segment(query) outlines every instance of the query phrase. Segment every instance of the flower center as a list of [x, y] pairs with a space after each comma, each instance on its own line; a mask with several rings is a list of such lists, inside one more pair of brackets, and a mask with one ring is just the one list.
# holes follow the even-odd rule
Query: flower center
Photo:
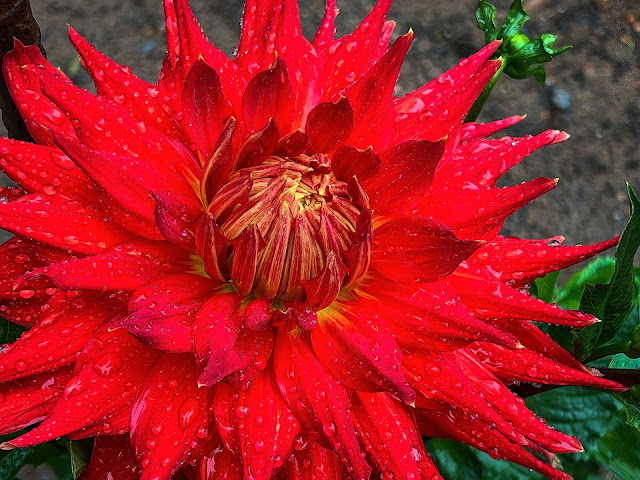
[[229, 243], [224, 260], [219, 257], [220, 271], [227, 271], [226, 276], [243, 295], [301, 302], [309, 297], [309, 288], [315, 282], [328, 282], [333, 290], [350, 285], [361, 278], [369, 264], [370, 248], [361, 249], [363, 230], [370, 229], [370, 213], [365, 203], [352, 197], [350, 192], [359, 190], [336, 178], [330, 167], [330, 160], [324, 155], [309, 156], [301, 155], [291, 158], [270, 157], [262, 164], [237, 171], [215, 195], [209, 208], [224, 239]]

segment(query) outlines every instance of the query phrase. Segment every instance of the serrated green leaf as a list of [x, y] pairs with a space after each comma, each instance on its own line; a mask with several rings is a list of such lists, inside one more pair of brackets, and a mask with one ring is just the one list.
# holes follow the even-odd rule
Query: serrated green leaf
[[22, 467], [27, 457], [31, 452], [33, 448], [26, 448], [22, 449], [14, 449], [8, 452], [0, 461], [0, 479], [13, 479], [15, 476]]
[[479, 29], [485, 33], [485, 40], [488, 44], [496, 39], [499, 31], [495, 23], [496, 8], [491, 4], [484, 1], [479, 1], [476, 10], [476, 18]]
[[581, 360], [587, 359], [594, 348], [611, 340], [622, 325], [630, 310], [634, 299], [635, 287], [635, 270], [633, 264], [634, 255], [640, 245], [640, 202], [630, 185], [626, 185], [631, 205], [631, 217], [621, 237], [616, 253], [616, 266], [611, 280], [607, 285], [586, 286], [581, 303], [580, 309], [599, 318], [602, 322], [573, 333], [576, 343], [576, 355]]

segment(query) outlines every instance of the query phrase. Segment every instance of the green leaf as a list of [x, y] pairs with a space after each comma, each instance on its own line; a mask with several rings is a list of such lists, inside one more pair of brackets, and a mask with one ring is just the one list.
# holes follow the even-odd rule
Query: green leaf
[[615, 429], [605, 434], [598, 443], [597, 448], [592, 452], [594, 456], [612, 472], [619, 476], [623, 480], [636, 480], [640, 478], [640, 450], [637, 445], [640, 445], [640, 431], [627, 425], [622, 425]]
[[515, 0], [511, 5], [508, 13], [503, 24], [498, 37], [505, 39], [510, 39], [519, 33], [523, 26], [530, 17], [528, 13], [523, 9], [522, 0]]
[[21, 468], [25, 460], [32, 450], [32, 448], [26, 448], [22, 449], [14, 449], [8, 452], [0, 461], [0, 479], [13, 479], [15, 476]]
[[612, 277], [615, 267], [615, 260], [611, 257], [599, 257], [588, 264], [585, 268], [574, 274], [568, 282], [560, 290], [557, 294], [555, 300], [558, 305], [565, 309], [578, 309], [583, 295], [584, 291], [586, 285], [595, 285], [599, 283], [609, 283]]
[[559, 271], [548, 273], [545, 277], [536, 279], [532, 285], [530, 293], [537, 298], [549, 303], [554, 303], [559, 292], [557, 282], [559, 275]]
[[640, 245], [640, 202], [631, 186], [626, 184], [631, 205], [631, 217], [621, 237], [616, 253], [616, 266], [611, 280], [607, 285], [586, 286], [580, 307], [584, 311], [598, 317], [602, 322], [575, 332], [576, 352], [578, 359], [585, 360], [596, 346], [601, 345], [612, 339], [622, 325], [630, 310], [634, 299], [635, 287], [635, 270], [633, 266], [633, 260], [635, 253]]
[[476, 11], [476, 18], [479, 29], [485, 33], [485, 39], [486, 43], [496, 40], [499, 31], [496, 26], [495, 22], [496, 8], [491, 4], [484, 1], [480, 1], [477, 6]]
[[68, 446], [72, 475], [74, 480], [78, 478], [88, 465], [91, 458], [93, 443], [91, 439], [85, 439], [76, 441], [72, 440], [68, 440]]
[[[627, 423], [631, 426], [639, 430], [640, 430], [640, 385], [636, 385], [630, 390], [615, 395], [617, 399], [622, 403], [627, 415]], [[640, 369], [640, 359], [631, 359], [623, 354], [617, 354], [611, 361], [609, 366], [612, 368], [616, 368], [638, 370]]]
[[482, 475], [483, 467], [482, 463], [477, 457], [477, 451], [468, 446], [447, 440], [438, 438], [432, 438], [426, 444], [428, 449], [441, 474], [448, 480], [482, 480]]
[[18, 338], [19, 338], [26, 329], [25, 327], [15, 324], [4, 319], [0, 317], [0, 344], [7, 343], [12, 343]]

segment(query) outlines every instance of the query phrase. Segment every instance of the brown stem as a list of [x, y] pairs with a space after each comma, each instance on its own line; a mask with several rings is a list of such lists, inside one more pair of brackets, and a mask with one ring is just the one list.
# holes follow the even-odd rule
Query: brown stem
[[[14, 36], [26, 45], [37, 45], [44, 54], [44, 49], [41, 43], [41, 36], [39, 27], [32, 13], [29, 0], [0, 0], [0, 61], [13, 47]], [[9, 137], [22, 140], [33, 141], [10, 95], [2, 75], [0, 75], [0, 107], [2, 111], [2, 119], [8, 131]]]

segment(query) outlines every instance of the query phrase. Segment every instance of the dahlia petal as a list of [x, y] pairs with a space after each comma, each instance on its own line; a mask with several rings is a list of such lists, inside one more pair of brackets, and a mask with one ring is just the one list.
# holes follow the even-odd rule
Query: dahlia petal
[[392, 1], [388, 0], [380, 0], [354, 32], [330, 43], [328, 30], [334, 30], [333, 23], [333, 17], [330, 11], [330, 4], [327, 4], [325, 19], [331, 23], [322, 29], [328, 32], [323, 35], [326, 43], [319, 46], [320, 39], [313, 42], [326, 54], [324, 80], [320, 83], [326, 86], [322, 99], [328, 100], [334, 97], [351, 84], [362, 77], [375, 63], [379, 59], [378, 50], [378, 44], [383, 26]]
[[174, 191], [195, 203], [195, 194], [192, 188], [174, 171], [161, 164], [138, 157], [124, 156], [96, 151], [68, 138], [54, 136], [54, 141], [94, 182], [98, 186], [123, 210], [137, 216], [151, 224], [155, 223], [155, 200], [150, 197], [150, 193], [158, 193], [164, 191]]
[[165, 238], [175, 244], [189, 250], [195, 250], [195, 230], [196, 224], [203, 210], [202, 204], [194, 201], [192, 197], [186, 197], [175, 191], [161, 191], [153, 195], [156, 205], [154, 214], [156, 225]]
[[417, 216], [409, 217], [404, 216], [394, 219], [377, 228], [373, 238], [373, 249], [372, 266], [387, 278], [403, 283], [428, 283], [451, 273], [480, 246], [480, 242], [459, 240], [451, 229], [432, 221]]
[[286, 66], [282, 59], [278, 58], [271, 69], [260, 72], [250, 80], [243, 95], [242, 104], [242, 117], [245, 124], [252, 133], [263, 129], [269, 122], [272, 117], [278, 126], [281, 136], [289, 132], [293, 123], [295, 111], [294, 96]]
[[318, 275], [304, 284], [305, 296], [305, 303], [313, 307], [318, 311], [330, 305], [339, 295], [343, 279], [348, 274], [348, 268], [336, 253], [333, 251], [326, 256], [325, 265]]
[[465, 346], [478, 339], [514, 348], [518, 345], [518, 339], [512, 335], [485, 323], [471, 315], [453, 289], [441, 283], [433, 283], [401, 288], [394, 282], [376, 277], [372, 282], [365, 282], [358, 286], [357, 292], [360, 299], [368, 308], [377, 311], [391, 328], [398, 343], [414, 351], [447, 351]]
[[569, 367], [538, 353], [525, 348], [512, 351], [496, 345], [481, 343], [468, 348], [481, 360], [483, 365], [504, 381], [521, 381], [525, 382], [561, 385], [578, 385], [599, 387], [617, 391], [626, 391], [628, 387], [617, 382], [595, 376], [587, 372]]
[[196, 224], [195, 238], [197, 251], [203, 262], [204, 268], [207, 274], [212, 278], [219, 281], [227, 281], [220, 268], [220, 266], [225, 264], [222, 257], [226, 256], [224, 251], [227, 244], [226, 239], [219, 229], [217, 225], [215, 217], [209, 212], [205, 210]]
[[62, 394], [65, 385], [72, 375], [72, 368], [68, 366], [56, 370], [48, 371], [32, 376], [0, 384], [0, 435], [12, 433], [25, 427], [41, 421], [46, 417]]
[[460, 129], [461, 133], [461, 142], [465, 142], [478, 139], [484, 139], [500, 131], [516, 124], [523, 120], [525, 116], [514, 115], [505, 119], [483, 124], [474, 122], [468, 122], [463, 124]]
[[368, 478], [371, 470], [362, 457], [357, 441], [352, 417], [349, 412], [350, 402], [348, 391], [329, 376], [324, 370], [302, 336], [294, 330], [290, 333], [279, 331], [274, 352], [274, 366], [279, 389], [293, 412], [304, 428], [320, 430], [327, 442], [332, 445], [338, 455], [345, 464], [353, 468], [354, 474], [361, 478]]
[[[21, 298], [13, 300], [3, 299], [0, 303], [0, 313], [2, 317], [11, 322], [20, 325], [28, 327], [32, 327], [53, 307], [67, 301], [66, 294], [61, 292], [56, 287], [55, 291], [51, 290], [52, 296], [48, 298], [35, 294], [28, 299]], [[27, 288], [25, 294], [27, 296], [31, 295], [29, 286], [32, 282], [26, 282]], [[44, 292], [48, 295], [46, 288]]]
[[293, 457], [287, 463], [281, 476], [281, 480], [304, 480], [308, 479], [321, 480], [344, 480], [352, 476], [346, 477], [343, 475], [344, 467], [335, 453], [313, 441], [305, 442], [303, 450], [296, 450]]
[[201, 56], [194, 64], [185, 80], [181, 97], [182, 112], [183, 116], [182, 123], [189, 139], [198, 149], [205, 158], [211, 154], [220, 134], [222, 133], [226, 120], [233, 114], [225, 98], [219, 76], [214, 69], [207, 64]]
[[[57, 403], [50, 415], [36, 428], [17, 438], [7, 442], [6, 446], [12, 448], [22, 448], [39, 444], [98, 423], [109, 422], [112, 416], [131, 407], [145, 375], [155, 360], [156, 354], [121, 329], [110, 332], [104, 327], [90, 339], [75, 365], [75, 376], [66, 384], [62, 398]], [[104, 395], [105, 390], [111, 395]]]
[[278, 127], [274, 120], [270, 119], [266, 126], [259, 131], [249, 136], [242, 145], [237, 155], [235, 166], [236, 170], [247, 168], [262, 164], [274, 152], [278, 145], [280, 137]]
[[235, 455], [225, 448], [220, 448], [215, 450], [204, 458], [200, 463], [197, 480], [245, 480], [241, 458]]
[[380, 171], [381, 163], [380, 157], [370, 147], [366, 150], [362, 150], [349, 146], [342, 146], [333, 155], [331, 161], [331, 167], [337, 178], [344, 181], [349, 181], [354, 175], [361, 181], [369, 180], [376, 175]]
[[461, 408], [465, 411], [478, 414], [486, 421], [494, 423], [497, 429], [515, 443], [524, 444], [524, 436], [516, 430], [515, 426], [501, 415], [485, 397], [472, 380], [468, 378], [457, 362], [442, 354], [437, 358], [429, 355], [404, 354], [403, 359], [403, 365], [408, 381], [414, 389], [428, 399], [432, 399]]
[[[131, 407], [129, 405], [128, 407], [113, 413], [109, 414], [107, 420], [85, 426], [71, 433], [64, 435], [71, 440], [77, 440], [99, 436], [112, 435], [121, 435], [127, 433], [130, 428]], [[133, 458], [131, 462], [135, 463]]]
[[317, 105], [311, 111], [307, 118], [305, 130], [310, 140], [313, 153], [331, 153], [345, 141], [349, 138], [353, 128], [354, 113], [349, 101], [346, 97], [342, 97], [336, 102], [324, 102]]
[[160, 97], [160, 92], [157, 86], [142, 80], [133, 74], [129, 68], [119, 65], [110, 58], [98, 51], [83, 38], [74, 28], [69, 26], [69, 39], [80, 55], [82, 65], [92, 77], [99, 95], [122, 105], [126, 105], [137, 118], [151, 124], [169, 136], [181, 139], [185, 137], [178, 124], [173, 117], [173, 110], [165, 99]]
[[234, 259], [236, 259], [233, 263], [231, 277], [240, 294], [243, 295], [248, 295], [251, 291], [255, 276], [258, 256], [259, 251], [265, 246], [258, 229], [255, 225], [251, 225], [238, 237], [232, 241], [234, 249]]
[[176, 94], [178, 101], [184, 81], [195, 62], [201, 56], [208, 65], [215, 69], [220, 78], [226, 98], [230, 100], [236, 111], [240, 111], [240, 96], [246, 85], [245, 81], [239, 69], [225, 54], [215, 47], [207, 40], [191, 10], [187, 0], [164, 0], [164, 8], [166, 20], [167, 42], [167, 54], [159, 78], [159, 85], [162, 90]]
[[582, 451], [582, 446], [577, 439], [556, 430], [548, 426], [532, 412], [527, 409], [523, 400], [515, 395], [472, 353], [476, 346], [459, 350], [451, 354], [460, 365], [467, 376], [485, 396], [502, 416], [513, 423], [520, 432], [537, 445], [551, 452], [558, 453], [577, 452]]
[[300, 424], [284, 402], [279, 391], [271, 369], [266, 369], [251, 382], [246, 389], [240, 389], [234, 409], [239, 447], [244, 466], [245, 478], [253, 478], [257, 480], [269, 480], [275, 470], [283, 460], [289, 457], [293, 450], [293, 440], [300, 432]]
[[311, 147], [308, 136], [300, 130], [295, 130], [294, 132], [281, 138], [278, 142], [274, 154], [283, 158], [289, 157], [292, 158], [309, 151]]
[[382, 164], [379, 172], [371, 179], [363, 183], [369, 196], [372, 208], [376, 214], [383, 215], [402, 213], [408, 211], [424, 197], [432, 181], [434, 172], [444, 150], [444, 142], [434, 143], [427, 141], [409, 141], [391, 147], [379, 153]]
[[179, 265], [184, 265], [190, 260], [189, 253], [166, 242], [156, 242], [140, 239], [134, 239], [109, 248], [100, 254], [82, 258], [76, 258], [33, 271], [29, 276], [47, 276], [59, 287], [65, 289], [75, 289], [109, 291], [132, 291], [147, 283], [176, 270]]
[[234, 166], [233, 149], [233, 139], [237, 124], [234, 118], [230, 117], [227, 121], [215, 145], [211, 154], [205, 162], [200, 182], [200, 195], [204, 203], [208, 204], [211, 199], [225, 182], [232, 171]]
[[104, 215], [90, 207], [55, 196], [50, 197], [39, 194], [30, 194], [8, 203], [0, 203], [0, 228], [4, 229], [53, 246], [84, 254], [95, 254], [103, 251], [108, 247], [124, 241], [131, 237], [129, 233], [107, 220]]
[[336, 0], [326, 0], [326, 5], [324, 15], [312, 42], [313, 46], [319, 51], [325, 51], [333, 42], [336, 32], [335, 23], [335, 19], [338, 13], [338, 10], [336, 6]]
[[456, 289], [463, 301], [479, 318], [494, 319], [520, 319], [562, 325], [577, 328], [586, 327], [598, 321], [594, 316], [575, 310], [564, 310], [556, 305], [550, 304], [531, 296], [527, 293], [497, 281], [492, 281], [465, 275], [464, 270], [460, 270], [460, 272], [447, 277], [447, 283]]
[[[442, 412], [427, 411], [419, 417], [419, 425], [427, 428], [422, 432], [427, 434], [435, 428], [440, 430], [436, 435], [467, 444], [498, 457], [524, 466], [539, 472], [553, 480], [572, 480], [570, 476], [556, 469], [536, 458], [521, 446], [513, 443], [498, 431], [476, 416], [467, 413], [455, 407], [451, 407], [448, 411]], [[480, 436], [471, 432], [483, 432]]]
[[[57, 106], [43, 95], [39, 75], [32, 70], [24, 67], [36, 65], [51, 74], [59, 73], [45, 58], [37, 46], [24, 46], [17, 38], [14, 42], [14, 48], [3, 57], [3, 71], [7, 87], [29, 131], [37, 143], [44, 145], [53, 146], [51, 133], [54, 132], [74, 138], [75, 133], [70, 121]], [[71, 83], [67, 78], [66, 82]]]
[[66, 252], [26, 239], [15, 236], [0, 246], [0, 299], [26, 300], [35, 297], [47, 299], [50, 295], [46, 290], [53, 286], [50, 282], [43, 279], [21, 282], [17, 289], [16, 279], [30, 270], [68, 259], [69, 255]]
[[79, 170], [73, 162], [56, 147], [43, 146], [0, 137], [0, 164], [3, 171], [14, 181], [29, 193], [40, 193], [46, 195], [54, 195], [58, 194], [71, 199], [94, 205], [98, 203], [97, 191], [95, 187], [85, 174]]
[[[418, 207], [418, 211], [423, 215], [445, 224], [454, 230], [459, 238], [487, 239], [493, 239], [501, 228], [507, 216], [531, 201], [554, 188], [557, 183], [557, 179], [541, 178], [512, 187], [477, 190], [430, 190]], [[464, 208], [459, 207], [464, 204]]]
[[476, 252], [468, 261], [469, 268], [484, 278], [496, 279], [502, 282], [506, 282], [515, 287], [521, 287], [551, 272], [562, 269], [583, 261], [616, 245], [620, 237], [615, 237], [609, 240], [591, 245], [563, 246], [558, 245], [564, 238], [558, 237], [542, 240], [531, 240], [508, 237], [497, 236]]
[[368, 271], [371, 261], [373, 249], [373, 223], [370, 212], [364, 211], [357, 219], [353, 245], [345, 252], [347, 266], [349, 270], [349, 277], [343, 285], [346, 288], [352, 285], [361, 279]]
[[53, 308], [39, 320], [38, 324], [22, 335], [17, 341], [10, 345], [0, 353], [0, 382], [24, 377], [70, 364], [75, 360], [87, 341], [100, 325], [113, 318], [117, 313], [117, 307], [109, 305], [102, 299], [90, 294], [82, 294], [72, 300]]
[[401, 368], [401, 356], [399, 348], [392, 335], [376, 312], [362, 307], [352, 307], [346, 302], [335, 307], [334, 311], [320, 315], [318, 325], [311, 333], [311, 342], [317, 359], [332, 376], [346, 386], [356, 391], [372, 392], [389, 391], [405, 403], [410, 405], [415, 399], [415, 392], [410, 388]]
[[459, 145], [447, 160], [439, 164], [434, 179], [433, 185], [443, 190], [451, 188], [456, 189], [473, 189], [494, 188], [500, 176], [525, 157], [541, 147], [565, 141], [568, 137], [566, 133], [555, 130], [548, 130], [538, 135], [518, 138], [504, 137], [499, 139], [472, 141]]
[[395, 107], [396, 121], [392, 141], [399, 142], [417, 138], [435, 141], [445, 137], [461, 124], [466, 113], [500, 66], [500, 61], [492, 61], [488, 60], [502, 42], [494, 41], [469, 58], [461, 60], [459, 65], [450, 70], [396, 102]]
[[224, 293], [212, 297], [200, 308], [192, 327], [193, 349], [195, 355], [199, 362], [203, 362], [214, 353], [231, 350], [236, 340], [241, 319], [237, 311], [240, 304], [240, 297], [232, 293]]
[[140, 477], [133, 453], [128, 435], [119, 435], [115, 436], [96, 436], [90, 462], [86, 469], [78, 480], [99, 480], [106, 479], [131, 480], [139, 480]]
[[[401, 405], [384, 393], [371, 393], [357, 392], [353, 399], [353, 414], [360, 441], [367, 453], [368, 458], [382, 478], [426, 478], [421, 476], [421, 469], [419, 463], [429, 463], [430, 474], [437, 474], [436, 468], [425, 449], [422, 439], [411, 414]], [[434, 480], [442, 478], [438, 475], [426, 477]]]
[[[276, 38], [275, 27], [279, 22], [284, 2], [280, 0], [268, 0], [264, 1], [254, 0], [247, 0], [244, 5], [244, 11], [242, 19], [242, 32], [237, 54], [234, 60], [244, 74], [245, 78], [250, 78], [259, 71], [268, 68], [275, 58], [275, 42]], [[266, 47], [269, 41], [269, 48]]]
[[393, 113], [392, 96], [401, 67], [409, 47], [413, 39], [413, 33], [410, 32], [397, 40], [391, 48], [369, 71], [356, 82], [344, 91], [344, 95], [348, 98], [353, 110], [353, 129], [348, 141], [351, 146], [363, 149], [373, 146], [375, 150], [383, 148], [387, 145], [392, 132], [388, 125], [393, 122]]
[[220, 283], [199, 275], [183, 274], [166, 276], [145, 285], [136, 290], [131, 296], [129, 302], [128, 315], [123, 319], [122, 324], [131, 334], [153, 349], [173, 352], [190, 352], [192, 347], [191, 329], [194, 318], [200, 308]]
[[192, 448], [192, 444], [203, 441], [209, 430], [209, 425], [212, 420], [208, 411], [208, 407], [214, 392], [208, 388], [199, 388], [197, 381], [200, 370], [190, 354], [164, 354], [158, 358], [146, 376], [132, 408], [131, 419], [131, 439], [137, 463], [141, 468], [140, 479], [145, 480], [156, 478], [160, 480], [168, 480], [179, 468]]
[[[274, 334], [272, 329], [257, 331], [243, 327], [238, 334], [238, 339], [234, 348], [237, 359], [232, 362], [227, 368], [227, 373], [226, 381], [235, 386], [243, 388], [251, 381], [262, 371], [266, 368], [273, 351], [274, 345]], [[213, 364], [216, 378], [222, 379], [224, 375], [219, 374], [220, 369], [215, 363], [209, 362], [203, 374], [200, 378], [201, 382], [213, 382], [211, 372], [211, 367]]]

